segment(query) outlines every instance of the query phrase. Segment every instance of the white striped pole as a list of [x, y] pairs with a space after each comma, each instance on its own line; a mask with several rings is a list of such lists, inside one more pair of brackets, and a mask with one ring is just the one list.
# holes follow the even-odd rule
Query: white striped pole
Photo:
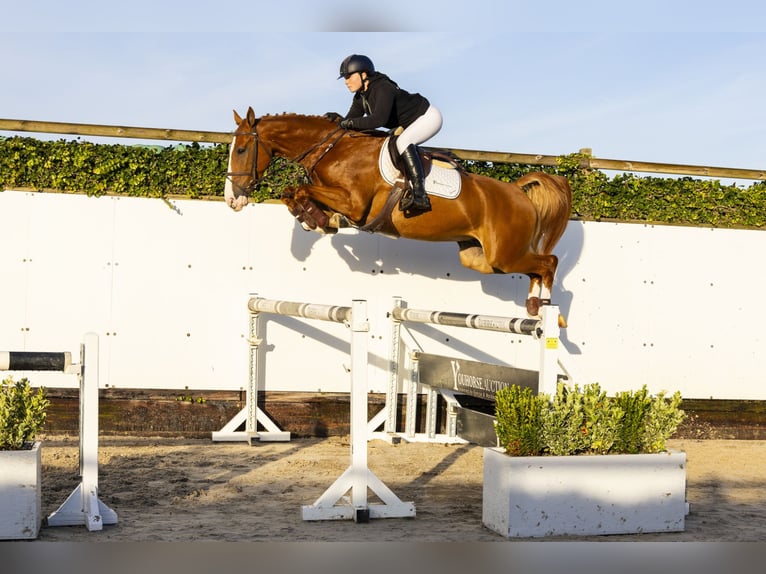
[[392, 316], [395, 320], [400, 321], [434, 324], [500, 332], [523, 334], [539, 338], [543, 332], [541, 320], [525, 318], [514, 318], [475, 314], [471, 314], [413, 309], [401, 307], [393, 307]]
[[295, 302], [264, 299], [263, 298], [253, 297], [248, 301], [248, 307], [252, 313], [263, 312], [273, 314], [290, 316], [334, 322], [350, 322], [352, 315], [352, 311], [351, 307], [347, 307]]

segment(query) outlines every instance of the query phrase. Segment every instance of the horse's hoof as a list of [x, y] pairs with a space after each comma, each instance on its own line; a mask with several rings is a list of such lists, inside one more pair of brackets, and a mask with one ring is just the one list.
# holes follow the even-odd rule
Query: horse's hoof
[[351, 224], [347, 218], [343, 215], [338, 213], [334, 213], [330, 218], [328, 223], [328, 227], [336, 228], [336, 229], [351, 227]]
[[526, 301], [526, 310], [529, 317], [534, 318], [540, 318], [540, 299], [537, 297], [529, 297]]

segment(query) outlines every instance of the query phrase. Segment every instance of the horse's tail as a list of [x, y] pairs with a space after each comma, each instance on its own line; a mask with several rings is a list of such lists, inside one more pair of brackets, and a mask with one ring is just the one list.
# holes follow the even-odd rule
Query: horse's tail
[[537, 253], [546, 255], [550, 254], [564, 232], [571, 215], [572, 203], [572, 193], [568, 181], [565, 177], [539, 172], [532, 172], [520, 178], [517, 183], [526, 193], [538, 213], [538, 222], [531, 244], [532, 249]]

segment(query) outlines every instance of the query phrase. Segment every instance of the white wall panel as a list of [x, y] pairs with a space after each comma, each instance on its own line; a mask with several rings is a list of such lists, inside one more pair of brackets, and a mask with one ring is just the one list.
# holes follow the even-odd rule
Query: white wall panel
[[[525, 276], [480, 275], [459, 265], [456, 244], [419, 242], [345, 230], [329, 237], [302, 230], [281, 204], [260, 204], [236, 214], [219, 202], [118, 198], [5, 191], [0, 194], [0, 289], [0, 350], [78, 350], [83, 333], [97, 331], [101, 342], [101, 384], [122, 388], [237, 389], [246, 387], [248, 371], [248, 294], [254, 291], [265, 298], [349, 306], [355, 297], [368, 300], [371, 390], [386, 390], [390, 325], [385, 315], [398, 295], [414, 308], [521, 317], [528, 284]], [[562, 335], [566, 365], [584, 382], [598, 381], [611, 392], [647, 385], [652, 391], [675, 390], [690, 398], [766, 399], [759, 361], [766, 315], [758, 299], [766, 287], [766, 277], [750, 269], [766, 248], [766, 232], [572, 221], [556, 251], [562, 261], [553, 296], [570, 323]], [[348, 391], [349, 331], [344, 325], [274, 316], [267, 321], [267, 389], [338, 392]], [[521, 336], [416, 324], [412, 334], [427, 352], [536, 368], [536, 343]]]
[[30, 215], [29, 194], [5, 192], [1, 194], [0, 213], [0, 323], [0, 348], [7, 350], [22, 350], [26, 339], [27, 318], [27, 300], [29, 265], [29, 219]]

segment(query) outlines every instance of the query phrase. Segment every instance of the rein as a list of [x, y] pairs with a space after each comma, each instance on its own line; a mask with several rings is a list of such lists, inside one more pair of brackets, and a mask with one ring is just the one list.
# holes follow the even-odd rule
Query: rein
[[339, 134], [329, 144], [307, 170], [308, 175], [310, 179], [312, 173], [320, 161], [332, 150], [335, 145], [347, 132], [344, 128], [338, 127], [336, 129], [329, 133], [321, 140], [291, 160], [290, 161], [299, 163], [314, 151], [337, 134]]

